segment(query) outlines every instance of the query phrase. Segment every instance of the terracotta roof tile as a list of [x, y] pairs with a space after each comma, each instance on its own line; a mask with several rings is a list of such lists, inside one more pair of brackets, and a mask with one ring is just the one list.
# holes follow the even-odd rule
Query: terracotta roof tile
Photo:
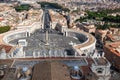
[[8, 45], [1, 44], [0, 47], [0, 51], [3, 49], [5, 49], [6, 53], [9, 53], [13, 47]]

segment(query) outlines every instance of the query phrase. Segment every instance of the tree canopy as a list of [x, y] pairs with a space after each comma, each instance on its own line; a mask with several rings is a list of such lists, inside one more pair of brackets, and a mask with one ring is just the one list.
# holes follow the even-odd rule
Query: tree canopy
[[2, 33], [6, 32], [10, 30], [10, 26], [1, 26], [0, 29], [0, 33]]
[[19, 12], [26, 10], [27, 12], [29, 10], [31, 6], [28, 4], [22, 4], [22, 5], [15, 7], [15, 10]]
[[69, 9], [62, 6], [57, 3], [45, 2], [38, 2], [38, 4], [40, 4], [43, 9], [44, 7], [45, 9], [46, 5], [52, 8], [59, 9], [63, 10], [63, 11], [67, 12], [71, 11]]

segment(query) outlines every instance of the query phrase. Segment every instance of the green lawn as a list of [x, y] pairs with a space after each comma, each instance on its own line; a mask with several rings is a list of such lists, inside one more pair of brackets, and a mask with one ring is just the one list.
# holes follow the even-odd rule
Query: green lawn
[[10, 26], [4, 26], [0, 27], [0, 34], [6, 32], [10, 30]]

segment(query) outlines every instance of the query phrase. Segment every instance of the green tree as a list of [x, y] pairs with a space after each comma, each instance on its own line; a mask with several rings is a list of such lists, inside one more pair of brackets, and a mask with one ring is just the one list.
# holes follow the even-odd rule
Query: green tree
[[2, 33], [6, 32], [10, 30], [10, 26], [3, 26], [1, 27], [0, 28], [0, 33]]
[[26, 10], [27, 12], [29, 10], [31, 6], [28, 4], [22, 4], [22, 5], [15, 7], [15, 10], [19, 12]]
[[44, 7], [45, 9], [46, 5], [52, 8], [59, 9], [63, 10], [61, 11], [69, 12], [70, 10], [69, 9], [62, 6], [57, 3], [45, 2], [38, 2], [38, 4], [40, 4], [43, 9]]

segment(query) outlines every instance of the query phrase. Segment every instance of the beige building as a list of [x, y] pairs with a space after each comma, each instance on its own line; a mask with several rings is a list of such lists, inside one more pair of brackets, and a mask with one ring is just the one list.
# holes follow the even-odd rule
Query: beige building
[[95, 25], [93, 24], [88, 23], [84, 22], [85, 23], [77, 23], [77, 25], [76, 26], [80, 28], [82, 30], [89, 33], [95, 33], [96, 29]]
[[108, 31], [109, 30], [98, 30], [98, 28], [95, 32], [95, 35], [97, 39], [101, 42], [103, 42], [105, 37], [106, 37], [106, 35]]
[[107, 40], [117, 41], [118, 38], [119, 40], [120, 30], [119, 28], [111, 28], [108, 30], [109, 29], [105, 30], [101, 30], [97, 29], [95, 32], [95, 35], [98, 40], [102, 42], [105, 42]]
[[49, 13], [51, 17], [51, 21], [50, 25], [52, 29], [57, 29], [61, 31], [62, 29], [62, 27], [66, 27], [67, 29], [67, 22], [64, 16], [61, 14], [52, 10], [49, 10]]
[[118, 42], [114, 42], [104, 45], [104, 49], [103, 47], [105, 53], [105, 57], [110, 61], [112, 65], [120, 71], [120, 62], [119, 64], [120, 58], [120, 41]]

